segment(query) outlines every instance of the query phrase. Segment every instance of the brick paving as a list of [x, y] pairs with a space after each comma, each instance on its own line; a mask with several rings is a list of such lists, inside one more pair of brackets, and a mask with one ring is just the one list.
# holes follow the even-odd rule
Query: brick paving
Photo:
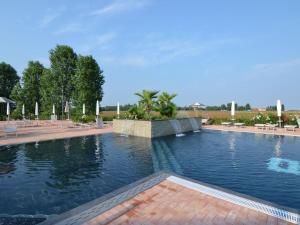
[[251, 126], [239, 127], [231, 126], [213, 125], [207, 125], [203, 126], [204, 129], [208, 129], [224, 131], [241, 132], [253, 133], [262, 134], [269, 134], [276, 135], [291, 136], [300, 137], [300, 128], [296, 128], [295, 131], [287, 130], [283, 128], [276, 128], [276, 130], [263, 129], [259, 129], [256, 127]]
[[64, 121], [52, 124], [45, 121], [35, 122], [32, 126], [28, 127], [19, 127], [17, 130], [17, 137], [15, 134], [11, 134], [6, 137], [3, 131], [3, 128], [6, 123], [2, 122], [0, 124], [0, 146], [3, 145], [18, 144], [23, 143], [36, 142], [48, 140], [68, 138], [74, 137], [83, 136], [95, 135], [105, 133], [112, 132], [112, 125], [105, 125], [105, 127], [101, 129], [90, 128], [86, 127], [70, 127], [71, 123], [68, 121]]
[[107, 211], [84, 223], [84, 225], [144, 225], [194, 225], [213, 225], [234, 224], [239, 225], [270, 224], [274, 225], [293, 224], [273, 217], [260, 212], [237, 205], [205, 194], [188, 188], [167, 180], [164, 181]]

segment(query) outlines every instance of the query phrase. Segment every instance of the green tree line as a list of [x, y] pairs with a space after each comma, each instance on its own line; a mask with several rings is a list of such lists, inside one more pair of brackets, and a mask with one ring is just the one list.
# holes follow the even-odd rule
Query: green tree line
[[[64, 109], [66, 104], [70, 104], [71, 114], [82, 114], [82, 105], [85, 104], [86, 110], [86, 114], [95, 114], [96, 100], [102, 101], [103, 95], [103, 89], [102, 87], [105, 82], [103, 72], [95, 59], [91, 55], [87, 56], [77, 55], [71, 47], [64, 45], [58, 45], [49, 51], [50, 68], [46, 68], [38, 61], [29, 61], [27, 67], [23, 72], [22, 79], [18, 76], [16, 70], [10, 65], [3, 62], [0, 65], [0, 96], [10, 98], [16, 102], [16, 107], [13, 113], [14, 117], [21, 117], [23, 103], [25, 106], [25, 115], [28, 116], [34, 114], [35, 105], [36, 101], [39, 105], [40, 113], [47, 118], [52, 114], [52, 108], [55, 104], [56, 115], [64, 117]], [[1, 115], [5, 112], [2, 108]]]

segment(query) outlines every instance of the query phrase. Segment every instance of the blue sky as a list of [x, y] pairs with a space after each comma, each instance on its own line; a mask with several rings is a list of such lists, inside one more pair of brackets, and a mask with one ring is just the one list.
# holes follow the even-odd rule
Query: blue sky
[[247, 1], [191, 0], [187, 1], [177, 0], [100, 0], [88, 1], [62, 0], [42, 1], [28, 0], [24, 1], [6, 0], [1, 2], [0, 27], [0, 61], [5, 61], [15, 67], [20, 75], [29, 60], [40, 60], [45, 66], [49, 66], [48, 51], [57, 44], [66, 44], [72, 46], [77, 53], [85, 55], [90, 54], [94, 56], [104, 71], [106, 82], [104, 86], [105, 94], [102, 105], [114, 105], [118, 100], [122, 104], [136, 102], [136, 97], [132, 94], [138, 90], [147, 89], [164, 90], [177, 93], [176, 103], [180, 105], [188, 105], [196, 101], [210, 105], [217, 105], [234, 100], [241, 104], [249, 103], [254, 106], [275, 105], [278, 98], [289, 108], [300, 108], [300, 0], [279, 1], [267, 0], [263, 1], [255, 0]]

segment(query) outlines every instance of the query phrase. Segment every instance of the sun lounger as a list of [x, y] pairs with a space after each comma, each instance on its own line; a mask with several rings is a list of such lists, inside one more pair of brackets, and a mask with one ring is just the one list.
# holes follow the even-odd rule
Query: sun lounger
[[242, 128], [245, 126], [245, 123], [234, 123], [234, 126]]
[[4, 132], [6, 137], [8, 136], [6, 135], [13, 134], [14, 134], [14, 132], [17, 137], [17, 126], [11, 125], [5, 125], [4, 128]]
[[295, 125], [285, 125], [284, 127], [286, 131], [290, 131], [288, 130], [295, 132], [295, 130], [297, 126]]
[[265, 129], [266, 127], [266, 125], [264, 124], [255, 124], [254, 126], [258, 128], [259, 129]]
[[273, 131], [277, 129], [275, 128], [279, 125], [275, 124], [266, 124], [265, 127], [266, 128], [270, 130], [274, 130]]
[[231, 126], [233, 124], [230, 122], [222, 122], [221, 125], [226, 126]]

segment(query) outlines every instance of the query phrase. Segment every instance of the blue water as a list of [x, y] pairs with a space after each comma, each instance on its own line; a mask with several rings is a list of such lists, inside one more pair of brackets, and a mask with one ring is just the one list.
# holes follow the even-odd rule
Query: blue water
[[122, 137], [112, 134], [67, 139], [43, 142], [0, 147], [0, 214], [47, 214], [59, 214], [110, 192], [160, 170], [168, 170], [204, 182], [216, 185], [292, 208], [300, 209], [300, 138], [256, 134], [225, 132], [204, 130], [199, 133], [189, 133], [183, 137], [169, 136], [152, 140], [135, 137]]

